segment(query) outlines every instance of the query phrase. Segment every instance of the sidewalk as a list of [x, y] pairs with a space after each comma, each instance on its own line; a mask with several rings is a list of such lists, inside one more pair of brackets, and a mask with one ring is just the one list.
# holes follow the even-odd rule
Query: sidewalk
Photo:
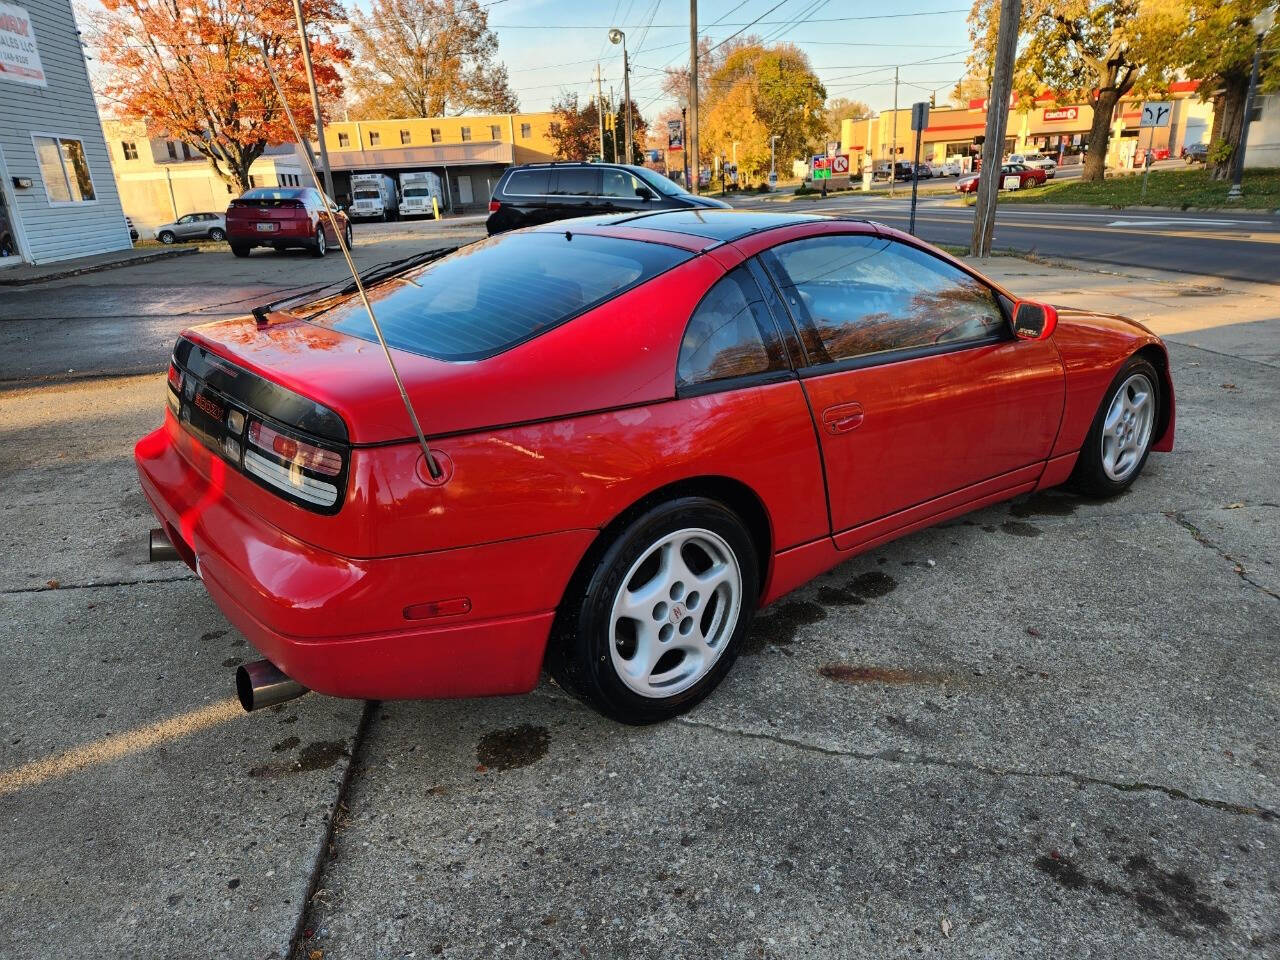
[[191, 245], [160, 249], [152, 248], [137, 248], [58, 261], [46, 264], [14, 266], [0, 270], [0, 286], [20, 286], [135, 265], [197, 253], [198, 247]]

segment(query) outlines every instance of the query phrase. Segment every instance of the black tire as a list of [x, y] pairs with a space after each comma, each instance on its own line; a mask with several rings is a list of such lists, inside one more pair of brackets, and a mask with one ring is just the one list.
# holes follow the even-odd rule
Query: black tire
[[157, 239], [161, 244], [170, 245], [176, 242], [176, 235], [171, 231], [166, 230], [161, 232], [157, 235]]
[[[618, 533], [592, 553], [571, 582], [559, 611], [547, 653], [547, 669], [560, 685], [611, 718], [627, 724], [648, 724], [667, 720], [689, 710], [715, 688], [732, 667], [751, 624], [759, 597], [759, 562], [752, 538], [737, 515], [719, 502], [701, 497], [683, 497], [656, 505], [633, 519]], [[668, 697], [645, 696], [629, 688], [619, 676], [612, 659], [612, 613], [614, 600], [632, 566], [665, 536], [689, 528], [705, 530], [717, 535], [731, 550], [741, 577], [741, 598], [737, 621], [709, 670], [692, 685]]]
[[[1143, 357], [1133, 356], [1125, 363], [1108, 388], [1102, 400], [1068, 483], [1069, 487], [1084, 495], [1099, 498], [1113, 497], [1125, 491], [1142, 472], [1154, 441], [1160, 420], [1161, 402], [1161, 380], [1154, 366]], [[1132, 468], [1120, 479], [1113, 478], [1105, 469], [1103, 457], [1104, 424], [1109, 410], [1119, 391], [1129, 383], [1131, 377], [1139, 374], [1146, 377], [1151, 386], [1151, 427], [1140, 455]]]
[[353, 228], [349, 221], [345, 227], [344, 234], [345, 243], [349, 251], [353, 247]]
[[235, 257], [243, 258], [249, 256], [252, 248], [248, 245], [232, 242], [230, 245], [231, 251]]
[[323, 227], [319, 226], [316, 231], [315, 237], [309, 248], [312, 255], [319, 258], [325, 256], [327, 252], [327, 241], [325, 237]]
[[211, 241], [220, 242], [226, 239], [226, 235], [224, 230], [220, 228], [214, 228], [209, 231], [208, 237]]

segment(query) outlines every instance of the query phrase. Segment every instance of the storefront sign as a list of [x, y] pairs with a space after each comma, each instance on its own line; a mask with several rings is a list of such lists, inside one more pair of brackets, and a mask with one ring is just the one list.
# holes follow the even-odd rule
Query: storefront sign
[[0, 80], [41, 87], [47, 87], [46, 77], [39, 57], [35, 35], [29, 14], [22, 8], [0, 2]]
[[1067, 107], [1047, 109], [1043, 110], [1043, 120], [1047, 122], [1056, 121], [1073, 121], [1078, 119], [1079, 115], [1079, 107]]

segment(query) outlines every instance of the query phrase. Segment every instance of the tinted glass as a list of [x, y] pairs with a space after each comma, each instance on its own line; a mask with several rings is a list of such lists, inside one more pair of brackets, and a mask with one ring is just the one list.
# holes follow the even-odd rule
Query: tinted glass
[[599, 171], [595, 170], [577, 168], [554, 170], [553, 188], [550, 192], [559, 195], [593, 196], [600, 195], [600, 184]]
[[660, 194], [670, 196], [688, 195], [688, 191], [678, 185], [669, 179], [647, 168], [635, 168], [636, 175]]
[[[385, 336], [392, 347], [447, 360], [477, 359], [497, 354], [542, 333], [633, 286], [689, 259], [691, 253], [671, 247], [613, 238], [560, 233], [506, 234], [470, 245], [445, 258], [402, 275], [412, 283], [390, 281], [368, 290]], [[350, 299], [311, 319], [349, 334], [376, 342], [376, 336], [361, 301]]]
[[637, 199], [637, 191], [642, 186], [635, 176], [625, 171], [614, 169], [603, 169], [601, 173], [603, 184], [602, 195], [607, 197]]
[[678, 361], [677, 382], [683, 386], [772, 371], [786, 369], [781, 343], [758, 286], [745, 268], [740, 267], [718, 282], [703, 299], [692, 316], [683, 338]]
[[297, 189], [273, 187], [269, 188], [255, 188], [245, 192], [240, 199], [254, 200], [281, 199], [296, 199], [301, 197], [308, 191]]
[[543, 196], [549, 192], [549, 185], [550, 171], [545, 169], [531, 170], [516, 171], [512, 173], [503, 189], [503, 193], [508, 195], [529, 196]]
[[781, 285], [784, 299], [798, 322], [812, 363], [821, 363], [912, 347], [988, 338], [1007, 331], [1006, 321], [992, 291], [978, 280], [939, 259], [905, 244], [872, 235], [816, 237], [780, 245], [765, 256]]

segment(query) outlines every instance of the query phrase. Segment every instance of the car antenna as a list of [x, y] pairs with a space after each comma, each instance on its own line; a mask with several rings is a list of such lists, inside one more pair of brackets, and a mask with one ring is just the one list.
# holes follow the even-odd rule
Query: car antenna
[[[324, 212], [334, 232], [364, 306], [368, 314], [423, 452], [426, 465], [431, 478], [436, 481], [442, 480], [444, 472], [432, 452], [391, 353], [386, 339], [353, 260], [343, 232], [339, 229], [326, 194], [324, 198]], [[313, 183], [320, 184], [310, 154], [307, 142], [303, 139], [292, 111], [274, 73], [266, 45], [264, 40], [262, 52], [265, 67], [298, 144], [302, 146], [302, 157]], [[304, 45], [307, 39], [303, 36], [299, 39]]]

